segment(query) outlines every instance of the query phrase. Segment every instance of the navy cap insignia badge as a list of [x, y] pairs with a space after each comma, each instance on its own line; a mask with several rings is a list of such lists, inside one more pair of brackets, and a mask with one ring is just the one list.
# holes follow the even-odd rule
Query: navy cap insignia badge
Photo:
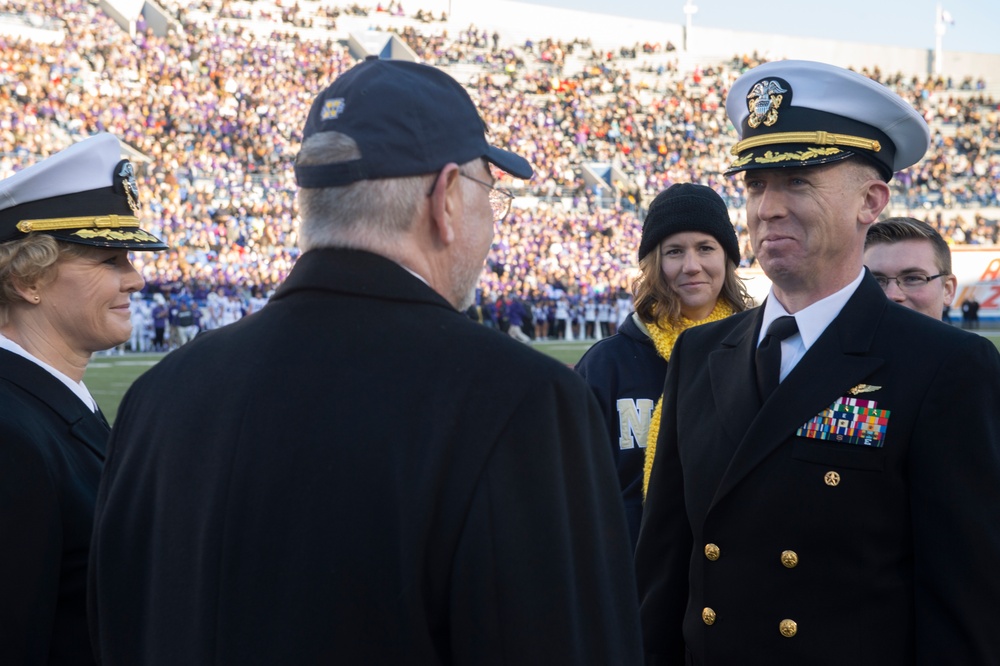
[[138, 199], [138, 188], [134, 172], [134, 168], [131, 162], [127, 160], [121, 160], [115, 168], [115, 190], [123, 192], [126, 197], [129, 206], [132, 210], [134, 215], [138, 215], [140, 207]]
[[783, 88], [777, 79], [771, 80], [761, 80], [755, 84], [747, 96], [749, 112], [748, 125], [752, 128], [757, 128], [761, 123], [769, 127], [774, 125], [778, 119], [778, 110], [783, 100], [783, 93], [789, 92], [788, 88]]
[[338, 118], [345, 108], [345, 101], [342, 97], [325, 101], [320, 115], [321, 121], [334, 120]]

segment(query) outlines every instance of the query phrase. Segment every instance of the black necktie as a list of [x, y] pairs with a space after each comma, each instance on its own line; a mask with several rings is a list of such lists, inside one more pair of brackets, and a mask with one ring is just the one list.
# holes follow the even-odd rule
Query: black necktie
[[781, 341], [795, 334], [798, 330], [795, 318], [791, 316], [783, 316], [774, 320], [770, 325], [764, 338], [757, 349], [755, 357], [758, 389], [762, 401], [766, 400], [779, 383], [781, 363]]

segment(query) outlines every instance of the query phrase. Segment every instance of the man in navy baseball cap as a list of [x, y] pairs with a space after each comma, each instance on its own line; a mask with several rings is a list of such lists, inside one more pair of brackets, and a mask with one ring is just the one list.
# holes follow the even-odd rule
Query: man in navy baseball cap
[[[478, 111], [460, 84], [432, 66], [369, 59], [344, 74], [318, 96], [309, 113], [296, 163], [301, 257], [266, 307], [235, 325], [202, 334], [165, 358], [132, 386], [118, 419], [96, 520], [91, 581], [95, 648], [105, 666], [148, 664], [263, 663], [431, 664], [639, 664], [641, 646], [630, 543], [600, 407], [586, 383], [563, 364], [466, 317], [498, 223], [511, 207], [511, 193], [500, 188], [493, 168], [524, 180], [533, 174], [526, 159], [488, 143]], [[184, 502], [162, 489], [183, 489]]]

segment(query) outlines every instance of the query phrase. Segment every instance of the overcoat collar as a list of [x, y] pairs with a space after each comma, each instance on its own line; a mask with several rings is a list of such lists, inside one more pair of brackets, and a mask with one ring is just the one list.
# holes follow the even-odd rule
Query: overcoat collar
[[446, 308], [457, 313], [453, 306], [432, 288], [398, 264], [382, 256], [362, 250], [334, 248], [309, 250], [299, 258], [286, 280], [274, 294], [273, 299], [281, 299], [293, 293], [305, 290], [320, 290], [341, 292], [372, 298], [421, 302]]
[[70, 389], [44, 369], [29, 360], [4, 349], [0, 349], [0, 376], [18, 387], [25, 392], [32, 395], [51, 409], [65, 422], [71, 434], [103, 461], [110, 430], [104, 415], [99, 411], [93, 412]]
[[887, 300], [878, 284], [866, 269], [866, 276], [842, 310], [762, 406], [755, 392], [754, 355], [763, 312], [762, 307], [741, 322], [723, 341], [723, 348], [709, 354], [709, 369], [713, 395], [720, 414], [726, 414], [722, 427], [737, 445], [735, 452], [716, 492], [713, 505], [717, 503], [751, 471], [807, 421], [844, 395], [883, 364], [884, 359], [868, 355], [878, 324], [887, 306]]

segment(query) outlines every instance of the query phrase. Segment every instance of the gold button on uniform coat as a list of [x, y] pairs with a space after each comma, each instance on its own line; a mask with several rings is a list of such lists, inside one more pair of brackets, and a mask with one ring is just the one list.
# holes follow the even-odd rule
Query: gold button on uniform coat
[[781, 562], [785, 567], [790, 569], [796, 567], [799, 561], [797, 553], [791, 550], [786, 550], [781, 553]]
[[702, 619], [705, 624], [710, 626], [714, 624], [716, 619], [716, 612], [711, 608], [707, 607], [702, 610]]
[[784, 637], [789, 638], [795, 636], [797, 632], [797, 623], [794, 621], [789, 619], [785, 619], [780, 622], [779, 627], [780, 632]]
[[715, 561], [719, 559], [720, 555], [720, 549], [716, 544], [710, 543], [706, 545], [704, 550], [706, 558], [711, 561]]

